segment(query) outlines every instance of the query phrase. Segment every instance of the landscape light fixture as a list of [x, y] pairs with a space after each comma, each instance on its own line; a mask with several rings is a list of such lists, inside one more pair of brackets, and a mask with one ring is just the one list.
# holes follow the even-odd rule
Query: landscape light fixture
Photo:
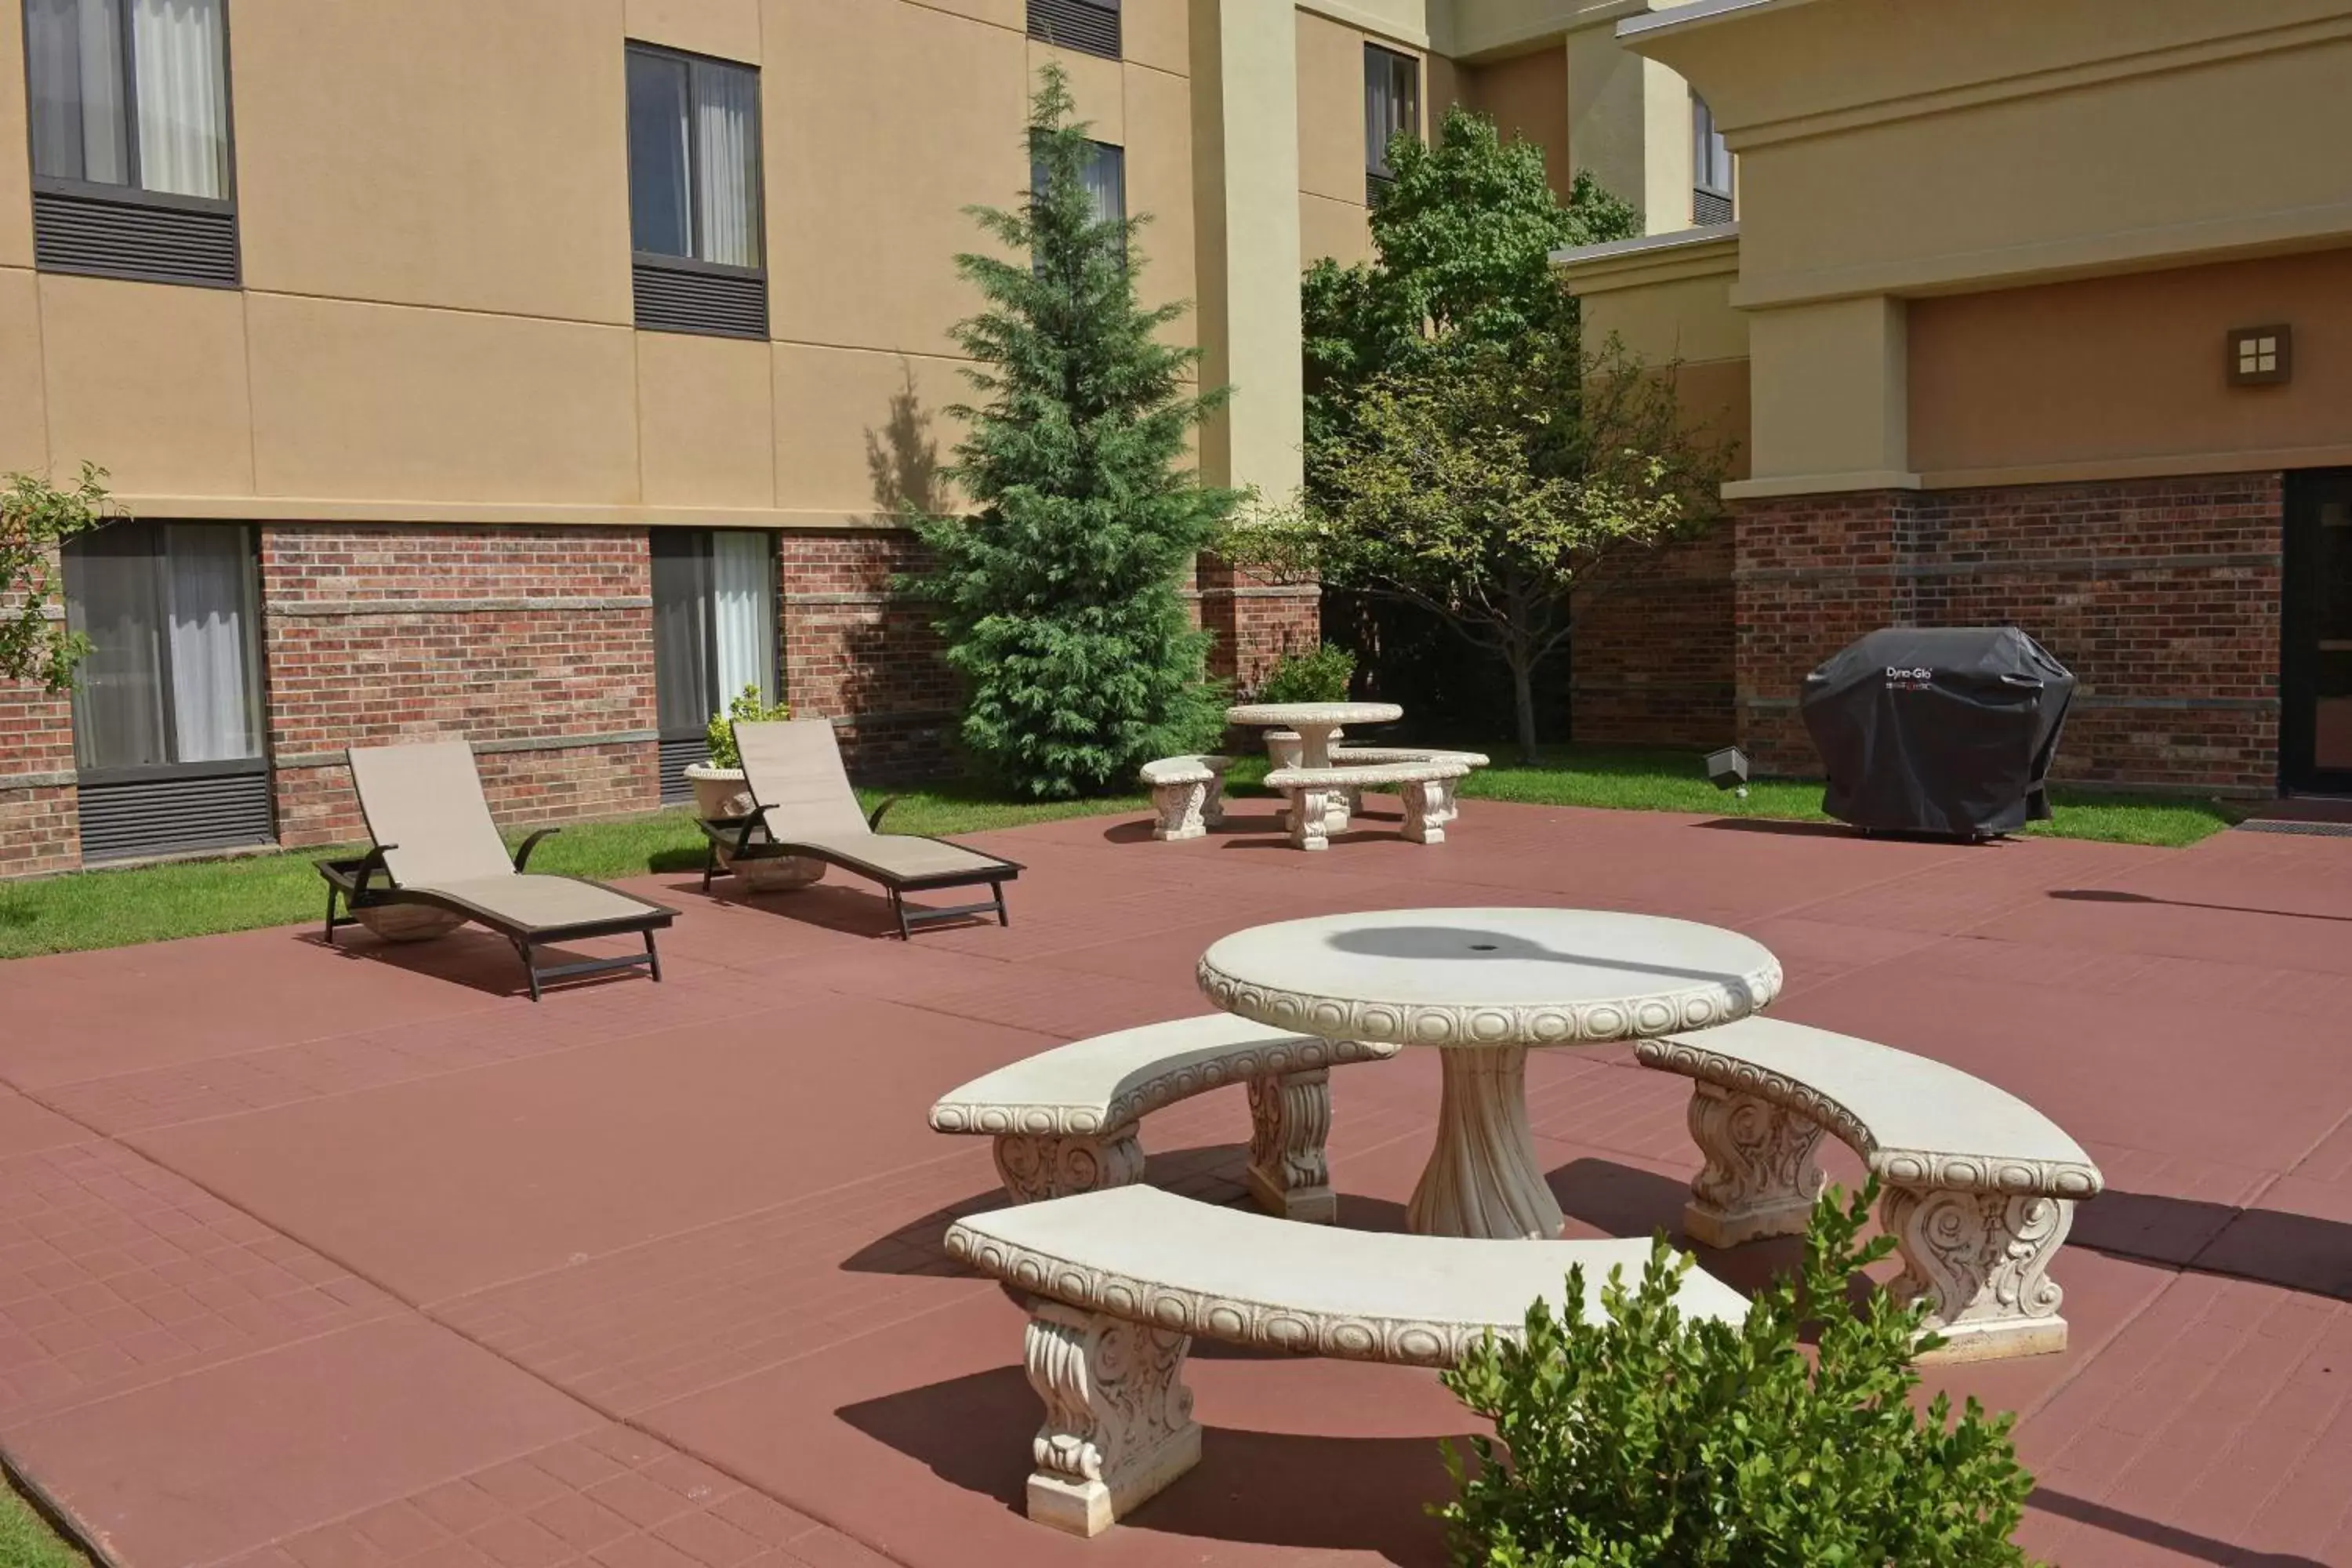
[[1747, 799], [1750, 767], [1749, 762], [1744, 752], [1735, 746], [1707, 753], [1705, 761], [1709, 779], [1719, 790], [1735, 790], [1738, 798]]

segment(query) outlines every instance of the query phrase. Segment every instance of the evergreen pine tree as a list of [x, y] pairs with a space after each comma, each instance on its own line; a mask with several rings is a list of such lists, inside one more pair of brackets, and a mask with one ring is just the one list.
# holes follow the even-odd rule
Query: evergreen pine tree
[[1207, 545], [1239, 498], [1234, 491], [1203, 487], [1183, 464], [1188, 430], [1227, 393], [1193, 394], [1186, 380], [1199, 352], [1162, 342], [1158, 332], [1185, 310], [1180, 302], [1146, 310], [1136, 300], [1140, 219], [1097, 216], [1084, 179], [1091, 148], [1060, 68], [1046, 68], [1033, 102], [1033, 192], [1017, 211], [971, 208], [972, 217], [1015, 257], [962, 254], [956, 264], [985, 298], [985, 309], [955, 328], [981, 405], [950, 410], [970, 425], [949, 474], [976, 506], [970, 515], [917, 521], [937, 563], [915, 586], [938, 605], [950, 662], [969, 683], [962, 742], [983, 765], [1020, 795], [1062, 798], [1125, 784], [1140, 761], [1203, 745], [1220, 726], [1219, 694], [1203, 678], [1206, 635], [1192, 629], [1177, 582], [1192, 555]]

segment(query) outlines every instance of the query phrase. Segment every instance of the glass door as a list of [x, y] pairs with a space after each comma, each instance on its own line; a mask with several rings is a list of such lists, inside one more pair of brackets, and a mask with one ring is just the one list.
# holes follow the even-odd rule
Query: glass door
[[2288, 789], [2305, 793], [2352, 794], [2352, 469], [2291, 474], [2287, 479], [2284, 574], [2281, 757], [2282, 782]]
[[656, 705], [662, 797], [667, 803], [691, 796], [682, 770], [707, 758], [705, 738], [709, 721], [747, 689], [756, 689], [765, 702], [778, 698], [776, 559], [772, 536], [763, 531], [660, 529], [651, 534]]

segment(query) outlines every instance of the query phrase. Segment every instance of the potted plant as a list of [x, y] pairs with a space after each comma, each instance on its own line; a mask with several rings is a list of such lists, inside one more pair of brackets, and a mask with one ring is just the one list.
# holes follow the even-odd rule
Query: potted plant
[[[707, 822], [742, 817], [756, 807], [747, 788], [732, 729], [734, 722], [784, 721], [792, 716], [789, 703], [767, 704], [758, 685], [748, 685], [730, 701], [726, 711], [712, 715], [707, 729], [709, 761], [688, 765], [683, 772], [693, 790], [697, 815]], [[755, 892], [801, 887], [819, 880], [825, 869], [821, 862], [791, 857], [776, 857], [747, 860], [739, 869], [731, 854], [722, 848], [718, 855], [721, 865], [740, 878], [747, 889]]]

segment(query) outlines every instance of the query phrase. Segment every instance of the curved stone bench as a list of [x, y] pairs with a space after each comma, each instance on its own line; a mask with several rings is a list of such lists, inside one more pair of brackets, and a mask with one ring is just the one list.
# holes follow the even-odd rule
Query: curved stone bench
[[1431, 815], [1449, 808], [1454, 783], [1469, 772], [1469, 764], [1454, 760], [1418, 760], [1402, 763], [1354, 764], [1317, 769], [1286, 767], [1268, 773], [1265, 785], [1288, 798], [1288, 828], [1294, 847], [1308, 851], [1327, 848], [1329, 803], [1333, 795], [1357, 791], [1396, 789], [1404, 805], [1403, 837], [1419, 844], [1443, 843], [1444, 817]]
[[1862, 1039], [1758, 1016], [1700, 1032], [1635, 1042], [1642, 1064], [1696, 1079], [1687, 1122], [1706, 1161], [1685, 1213], [1685, 1234], [1709, 1246], [1730, 1247], [1759, 1237], [1802, 1233], [1824, 1179], [1813, 1157], [1824, 1130], [1851, 1146], [1883, 1184], [1879, 1223], [1896, 1241], [1905, 1271], [1891, 1288], [1899, 1297], [1928, 1300], [1927, 1326], [1948, 1342], [1926, 1360], [1973, 1360], [2062, 1351], [2067, 1343], [2061, 1289], [2046, 1272], [2071, 1227], [2074, 1202], [2098, 1194], [2104, 1180], [2086, 1152], [2040, 1111], [2000, 1089], [1941, 1062]]
[[[1490, 757], [1480, 752], [1438, 749], [1335, 745], [1330, 749], [1333, 765], [1360, 765], [1423, 762], [1459, 761], [1471, 770], [1490, 766]], [[1431, 820], [1442, 826], [1459, 816], [1456, 795], [1459, 780], [1441, 780], [1437, 786], [1438, 798], [1431, 807]]]
[[1158, 818], [1151, 836], [1160, 841], [1183, 840], [1203, 836], [1209, 826], [1223, 821], [1223, 779], [1233, 759], [1220, 754], [1196, 754], [1157, 760], [1144, 763], [1138, 776], [1150, 794]]
[[[1311, 1355], [1428, 1367], [1450, 1367], [1486, 1335], [1516, 1339], [1535, 1300], [1562, 1304], [1569, 1268], [1582, 1265], [1585, 1316], [1601, 1315], [1601, 1291], [1612, 1268], [1637, 1279], [1652, 1249], [1648, 1240], [1487, 1240], [1303, 1227], [1137, 1185], [971, 1216], [948, 1231], [950, 1255], [998, 1279], [1030, 1313], [1024, 1365], [1045, 1408], [1025, 1494], [1030, 1519], [1078, 1535], [1096, 1536], [1197, 1463], [1202, 1439], [1182, 1372], [1192, 1336]], [[1748, 1304], [1736, 1290], [1694, 1268], [1681, 1277], [1677, 1301], [1685, 1317], [1741, 1321]]]
[[929, 1126], [941, 1132], [993, 1136], [996, 1166], [1013, 1200], [1023, 1203], [1137, 1183], [1145, 1169], [1138, 1126], [1145, 1113], [1228, 1084], [1246, 1082], [1253, 1128], [1246, 1182], [1255, 1202], [1287, 1218], [1328, 1225], [1337, 1217], [1325, 1150], [1329, 1123], [1328, 1069], [1333, 1065], [1388, 1058], [1399, 1047], [1278, 1033], [1252, 1021], [1222, 1013], [1153, 1024], [1070, 1043], [985, 1074], [942, 1097], [929, 1110]]

